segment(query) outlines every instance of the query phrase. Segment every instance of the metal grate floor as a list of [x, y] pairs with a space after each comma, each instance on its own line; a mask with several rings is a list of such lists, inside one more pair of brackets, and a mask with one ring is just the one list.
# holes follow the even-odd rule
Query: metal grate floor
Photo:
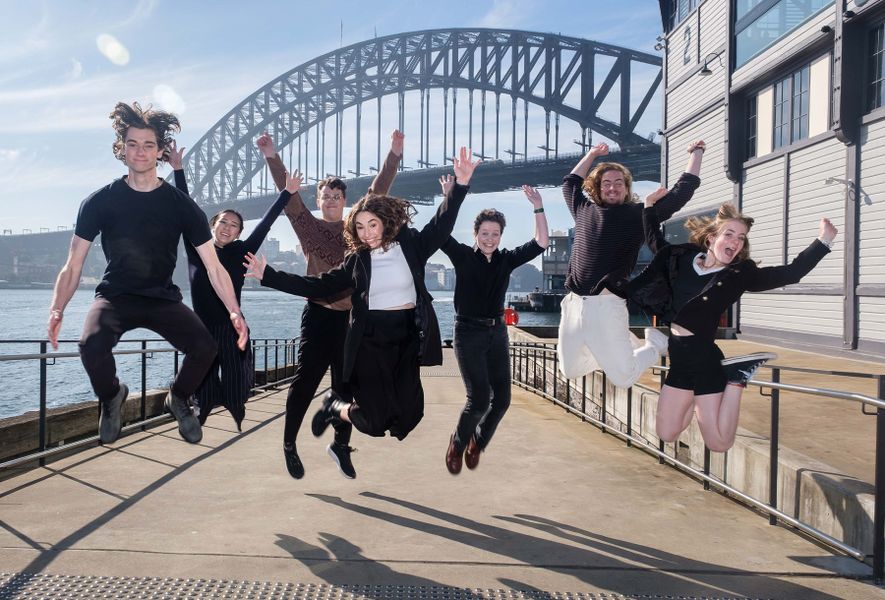
[[304, 584], [225, 580], [56, 575], [20, 573], [0, 573], [0, 599], [95, 599], [112, 598], [120, 600], [160, 599], [169, 600], [181, 598], [193, 599], [308, 600], [481, 600], [637, 600], [644, 599], [689, 600], [754, 600], [743, 597], [710, 597], [671, 595], [627, 595], [603, 593], [525, 591], [508, 589], [476, 589], [435, 586], [356, 585]]

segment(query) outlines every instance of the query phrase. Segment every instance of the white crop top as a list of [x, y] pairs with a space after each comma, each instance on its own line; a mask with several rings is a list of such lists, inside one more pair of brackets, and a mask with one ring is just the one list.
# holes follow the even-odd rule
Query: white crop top
[[369, 310], [384, 310], [416, 303], [416, 290], [410, 269], [399, 244], [395, 243], [386, 251], [376, 249], [371, 251], [371, 280], [369, 290]]

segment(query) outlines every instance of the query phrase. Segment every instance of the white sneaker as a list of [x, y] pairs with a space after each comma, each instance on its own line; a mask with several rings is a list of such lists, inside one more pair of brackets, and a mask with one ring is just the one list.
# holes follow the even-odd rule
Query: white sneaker
[[662, 356], [667, 356], [669, 340], [668, 336], [656, 328], [648, 327], [644, 329], [645, 341], [654, 348]]

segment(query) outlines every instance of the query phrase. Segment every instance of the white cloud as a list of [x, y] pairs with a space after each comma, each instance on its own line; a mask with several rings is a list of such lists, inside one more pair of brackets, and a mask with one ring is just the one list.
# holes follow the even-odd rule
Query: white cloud
[[21, 154], [21, 151], [17, 149], [6, 149], [0, 148], [0, 163], [11, 162], [17, 161]]
[[159, 84], [153, 88], [153, 101], [163, 110], [171, 112], [179, 115], [184, 113], [187, 107], [186, 102], [176, 91], [172, 86], [165, 84]]
[[132, 12], [128, 17], [114, 26], [116, 28], [122, 28], [137, 24], [147, 20], [151, 17], [155, 9], [159, 5], [159, 0], [139, 0]]
[[96, 43], [99, 50], [110, 62], [118, 66], [124, 66], [128, 64], [130, 59], [130, 55], [128, 49], [112, 35], [108, 34], [100, 34], [96, 39]]
[[74, 58], [71, 58], [71, 66], [69, 70], [66, 75], [66, 79], [70, 81], [79, 79], [83, 74], [83, 64], [78, 60]]
[[479, 20], [479, 26], [491, 28], [514, 28], [522, 19], [524, 15], [524, 9], [518, 10], [514, 0], [495, 0], [492, 8]]

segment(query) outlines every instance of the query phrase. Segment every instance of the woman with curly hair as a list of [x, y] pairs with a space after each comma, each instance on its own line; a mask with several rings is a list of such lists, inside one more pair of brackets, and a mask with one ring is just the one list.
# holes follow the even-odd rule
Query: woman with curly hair
[[653, 205], [668, 192], [661, 187], [646, 199], [643, 219], [649, 246], [657, 252], [648, 267], [632, 281], [607, 278], [599, 284], [623, 298], [629, 298], [670, 325], [669, 345], [670, 368], [658, 400], [656, 430], [660, 439], [671, 443], [688, 427], [694, 413], [707, 448], [723, 453], [734, 444], [743, 390], [755, 371], [775, 354], [765, 352], [725, 359], [714, 339], [721, 314], [747, 291], [759, 292], [796, 283], [813, 269], [829, 250], [838, 231], [827, 218], [821, 219], [819, 236], [788, 265], [759, 268], [749, 257], [748, 233], [754, 220], [742, 214], [730, 203], [723, 203], [714, 217], [690, 218], [685, 226], [690, 231], [690, 243], [671, 245], [665, 242], [659, 228], [660, 222]]
[[[344, 379], [350, 383], [355, 402], [347, 403], [333, 392], [327, 394], [322, 407], [312, 418], [312, 431], [318, 438], [330, 424], [346, 421], [367, 435], [382, 437], [387, 432], [402, 441], [423, 418], [424, 396], [419, 376], [421, 366], [442, 364], [441, 340], [437, 319], [424, 281], [425, 263], [450, 236], [473, 173], [480, 161], [471, 162], [469, 151], [461, 147], [460, 156], [454, 159], [455, 183], [429, 223], [419, 230], [409, 227], [414, 210], [407, 201], [385, 195], [367, 194], [352, 208], [345, 221], [345, 237], [349, 251], [342, 265], [317, 277], [301, 276], [277, 271], [267, 266], [265, 258], [251, 255], [246, 256], [247, 275], [261, 281], [262, 285], [304, 297], [326, 297], [350, 288], [352, 304], [344, 358]], [[451, 180], [447, 175], [441, 182]]]

